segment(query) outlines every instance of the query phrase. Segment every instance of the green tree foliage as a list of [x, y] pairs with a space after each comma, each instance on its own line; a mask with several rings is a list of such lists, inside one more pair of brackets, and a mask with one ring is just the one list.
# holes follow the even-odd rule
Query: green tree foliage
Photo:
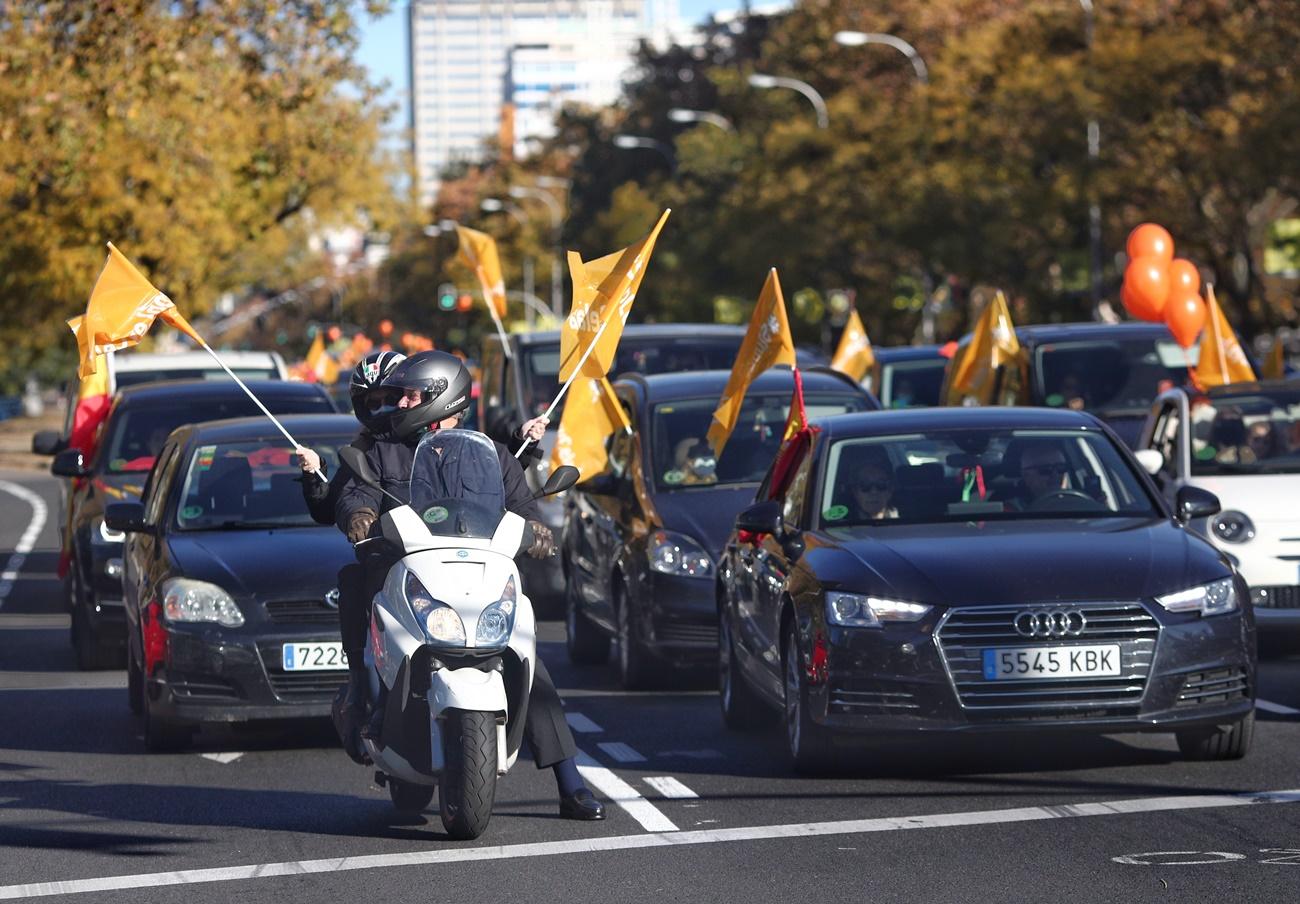
[[[379, 128], [388, 113], [376, 103], [377, 89], [353, 60], [357, 39], [354, 3], [342, 0], [137, 0], [97, 4], [19, 1], [0, 5], [0, 333], [12, 369], [21, 372], [42, 348], [72, 349], [62, 320], [82, 310], [111, 239], [190, 315], [204, 312], [219, 292], [251, 283], [282, 284], [314, 266], [307, 254], [307, 235], [322, 226], [355, 221], [362, 212], [380, 223], [395, 211], [386, 166], [377, 154]], [[385, 4], [369, 3], [365, 10], [377, 14]]]

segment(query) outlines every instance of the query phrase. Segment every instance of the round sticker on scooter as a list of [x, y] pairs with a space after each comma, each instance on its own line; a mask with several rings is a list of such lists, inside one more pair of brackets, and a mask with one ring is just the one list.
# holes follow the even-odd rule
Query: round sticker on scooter
[[433, 506], [426, 510], [423, 515], [423, 519], [428, 523], [433, 524], [439, 523], [444, 521], [450, 516], [447, 508], [439, 506]]

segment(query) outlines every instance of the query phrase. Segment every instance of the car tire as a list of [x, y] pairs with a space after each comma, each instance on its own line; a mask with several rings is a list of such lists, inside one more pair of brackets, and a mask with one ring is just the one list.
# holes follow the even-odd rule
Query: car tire
[[729, 729], [737, 731], [752, 731], [766, 724], [769, 714], [738, 667], [727, 615], [724, 610], [719, 619], [719, 702], [724, 725]]
[[128, 649], [127, 656], [128, 704], [133, 715], [138, 716], [143, 715], [143, 689], [144, 681], [142, 667], [137, 665], [134, 658]]
[[830, 735], [810, 718], [807, 687], [804, 681], [805, 670], [803, 657], [798, 644], [794, 623], [790, 621], [783, 631], [783, 645], [784, 727], [788, 754], [794, 771], [804, 774], [818, 774], [826, 771], [831, 763], [833, 750]]
[[599, 630], [579, 609], [578, 595], [570, 580], [566, 580], [565, 597], [566, 648], [571, 663], [579, 665], [600, 665], [609, 661], [610, 638]]
[[1248, 753], [1252, 745], [1255, 720], [1255, 715], [1253, 711], [1241, 720], [1225, 728], [1216, 727], [1176, 732], [1175, 736], [1181, 753], [1186, 759], [1196, 761], [1216, 761], [1240, 759]]
[[615, 581], [615, 598], [617, 634], [617, 661], [621, 684], [625, 690], [643, 690], [652, 687], [654, 676], [654, 664], [638, 636], [637, 621], [632, 613], [629, 595], [621, 581]]
[[78, 670], [93, 671], [110, 669], [120, 667], [121, 654], [116, 646], [102, 643], [95, 635], [90, 625], [87, 607], [90, 602], [86, 600], [75, 571], [70, 578], [73, 606], [71, 616], [71, 641]]
[[140, 708], [143, 719], [143, 736], [146, 750], [152, 753], [175, 752], [185, 749], [191, 742], [194, 731], [192, 727], [180, 725], [159, 720], [151, 713], [146, 681], [140, 680]]

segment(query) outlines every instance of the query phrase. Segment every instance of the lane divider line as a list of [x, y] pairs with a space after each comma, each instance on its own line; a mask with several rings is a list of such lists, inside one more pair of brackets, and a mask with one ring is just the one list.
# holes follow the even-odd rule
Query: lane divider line
[[633, 787], [607, 768], [600, 765], [588, 754], [580, 750], [577, 755], [577, 767], [584, 780], [608, 799], [625, 811], [649, 833], [675, 833], [679, 829], [672, 821]]
[[631, 835], [479, 847], [442, 846], [435, 850], [247, 865], [0, 886], [0, 901], [154, 887], [251, 880], [412, 866], [543, 857], [704, 844], [849, 835], [917, 829], [951, 828], [1016, 823], [1300, 802], [1300, 789], [1221, 795], [1196, 795], [911, 816], [786, 825], [775, 825]]
[[694, 799], [699, 797], [695, 792], [673, 776], [661, 776], [659, 777], [645, 777], [644, 781], [662, 796], [668, 799]]
[[243, 756], [244, 752], [219, 752], [217, 753], [203, 753], [199, 755], [203, 758], [222, 764], [228, 764], [237, 760]]
[[624, 742], [605, 742], [597, 744], [598, 748], [608, 756], [620, 763], [646, 762], [646, 758]]
[[604, 729], [584, 714], [575, 712], [569, 712], [565, 714], [567, 722], [573, 731], [581, 733], [603, 733]]
[[1257, 709], [1276, 714], [1285, 715], [1300, 715], [1300, 709], [1294, 708], [1273, 702], [1257, 699], [1255, 704]]
[[32, 551], [47, 520], [47, 504], [43, 498], [23, 485], [7, 481], [0, 481], [0, 491], [8, 493], [29, 504], [32, 509], [32, 518], [17, 543], [0, 577], [0, 609], [4, 607], [5, 600], [11, 591], [28, 554]]

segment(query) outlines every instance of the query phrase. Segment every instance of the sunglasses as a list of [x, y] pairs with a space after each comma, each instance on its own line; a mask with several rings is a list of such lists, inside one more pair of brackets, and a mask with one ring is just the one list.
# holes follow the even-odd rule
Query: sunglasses
[[1063, 464], [1043, 464], [1045, 465], [1029, 466], [1023, 469], [1026, 471], [1032, 471], [1044, 476], [1063, 476], [1068, 473], [1069, 469], [1067, 465]]
[[855, 489], [862, 492], [888, 492], [891, 488], [891, 484], [887, 481], [864, 481], [855, 484]]

